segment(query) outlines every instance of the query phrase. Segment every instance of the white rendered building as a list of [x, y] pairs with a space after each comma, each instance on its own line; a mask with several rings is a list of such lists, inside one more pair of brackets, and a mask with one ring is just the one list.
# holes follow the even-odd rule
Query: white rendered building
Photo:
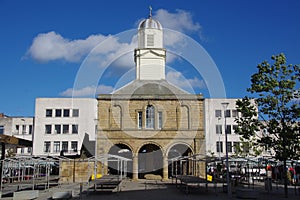
[[[213, 155], [216, 157], [225, 157], [226, 148], [225, 144], [225, 113], [226, 115], [227, 141], [228, 149], [228, 154], [229, 156], [234, 154], [236, 145], [240, 145], [240, 135], [234, 133], [234, 126], [236, 126], [235, 119], [241, 113], [237, 113], [236, 104], [237, 99], [205, 99], [204, 106], [205, 114], [204, 112], [205, 122], [205, 127], [206, 149], [206, 154], [210, 156]], [[224, 106], [223, 107], [222, 103], [228, 103], [228, 105], [225, 112]]]
[[[26, 140], [31, 141], [32, 141], [34, 123], [34, 119], [33, 117], [13, 116], [6, 116], [2, 114], [0, 117], [0, 134], [2, 134], [12, 136]], [[32, 151], [32, 147], [17, 147], [17, 145], [13, 146], [7, 145], [7, 151], [13, 148], [13, 152], [10, 153], [15, 153], [18, 155], [31, 155]]]
[[84, 137], [87, 133], [89, 136], [89, 140], [95, 140], [95, 132], [97, 120], [97, 100], [90, 98], [37, 98], [35, 106], [35, 124], [33, 142], [33, 155], [62, 155], [73, 155], [80, 154], [80, 151]]

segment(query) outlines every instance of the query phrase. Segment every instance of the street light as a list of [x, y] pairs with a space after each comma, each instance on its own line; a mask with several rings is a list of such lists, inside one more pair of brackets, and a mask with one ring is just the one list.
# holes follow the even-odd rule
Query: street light
[[223, 103], [221, 103], [223, 107], [224, 111], [224, 120], [225, 124], [224, 122], [225, 130], [225, 144], [226, 160], [226, 175], [227, 189], [227, 193], [229, 200], [231, 197], [231, 187], [229, 171], [228, 153], [227, 139], [226, 122], [226, 110], [229, 104], [230, 103], [225, 102]]

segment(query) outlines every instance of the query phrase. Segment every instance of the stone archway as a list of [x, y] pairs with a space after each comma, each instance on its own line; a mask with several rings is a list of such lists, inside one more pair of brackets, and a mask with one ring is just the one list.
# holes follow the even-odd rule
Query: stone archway
[[143, 179], [146, 174], [151, 174], [160, 175], [162, 178], [163, 176], [163, 155], [162, 151], [159, 146], [158, 146], [154, 144], [146, 144], [141, 147], [138, 153], [138, 177], [139, 179]]
[[170, 177], [178, 175], [185, 175], [189, 174], [189, 162], [185, 162], [185, 164], [182, 160], [180, 161], [173, 161], [171, 160], [180, 157], [188, 156], [192, 155], [192, 151], [190, 147], [185, 144], [175, 144], [175, 145], [171, 147], [168, 153], [168, 177]]
[[[129, 146], [119, 143], [121, 144], [116, 144], [110, 148], [109, 153], [110, 154], [119, 156], [127, 158], [132, 160], [133, 156], [132, 151]], [[108, 161], [108, 166], [109, 174], [111, 174], [115, 175], [119, 174], [119, 172], [117, 166], [118, 165], [117, 163], [112, 161]], [[130, 178], [132, 178], [133, 171], [132, 170], [132, 161], [129, 161], [127, 164], [127, 176]]]

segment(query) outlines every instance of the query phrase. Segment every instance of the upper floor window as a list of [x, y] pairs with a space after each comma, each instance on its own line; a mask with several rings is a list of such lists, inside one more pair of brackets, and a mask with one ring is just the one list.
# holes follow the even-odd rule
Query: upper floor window
[[33, 131], [33, 125], [29, 125], [29, 134], [31, 135]]
[[46, 109], [46, 117], [52, 117], [52, 109]]
[[142, 116], [142, 111], [138, 111], [137, 116], [137, 120], [138, 128], [141, 129], [142, 127], [142, 121], [143, 123]]
[[78, 125], [72, 125], [72, 134], [78, 134]]
[[69, 117], [70, 115], [70, 109], [64, 109], [63, 112], [63, 117]]
[[232, 110], [232, 117], [236, 118], [237, 116], [238, 118], [238, 111], [236, 110]]
[[22, 125], [22, 134], [26, 134], [26, 125]]
[[216, 125], [216, 134], [222, 134], [222, 125]]
[[226, 131], [225, 129], [226, 133], [227, 134], [231, 134], [232, 133], [231, 129], [231, 125], [226, 125]]
[[47, 134], [51, 134], [52, 132], [52, 126], [50, 125], [45, 125], [45, 133]]
[[71, 141], [71, 149], [73, 152], [77, 152], [78, 144], [78, 142], [76, 141]]
[[231, 117], [231, 110], [226, 110], [224, 114], [225, 117]]
[[0, 134], [4, 134], [4, 126], [1, 125], [0, 128]]
[[62, 110], [60, 109], [56, 109], [55, 112], [55, 117], [61, 117], [62, 115]]
[[65, 124], [64, 126], [63, 124], [63, 133], [65, 134], [69, 133], [69, 125]]
[[60, 152], [60, 141], [54, 141], [53, 146], [53, 152], [57, 153]]
[[146, 109], [146, 128], [154, 129], [155, 117], [155, 111], [154, 106], [150, 105], [148, 105]]
[[222, 117], [221, 110], [215, 110], [215, 117], [219, 117], [218, 118]]
[[68, 141], [62, 141], [62, 151], [64, 152], [68, 152]]
[[232, 142], [227, 142], [227, 148], [228, 152], [230, 152], [231, 154], [232, 150]]
[[55, 125], [55, 133], [57, 134], [61, 134], [61, 125]]
[[45, 141], [44, 144], [44, 151], [45, 153], [49, 153], [50, 152], [50, 148], [51, 142], [49, 141]]
[[72, 112], [72, 116], [75, 117], [79, 117], [79, 109], [73, 109]]
[[220, 141], [216, 142], [216, 151], [219, 152], [223, 152], [223, 145], [222, 141], [218, 142]]
[[158, 128], [161, 129], [162, 127], [163, 120], [162, 117], [162, 112], [158, 112]]

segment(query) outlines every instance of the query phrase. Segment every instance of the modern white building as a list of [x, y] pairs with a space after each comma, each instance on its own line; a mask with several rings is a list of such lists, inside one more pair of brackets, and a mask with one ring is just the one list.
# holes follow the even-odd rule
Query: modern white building
[[[0, 118], [0, 134], [17, 137], [18, 138], [30, 141], [32, 141], [33, 134], [34, 128], [34, 117], [14, 116], [7, 116], [1, 113]], [[32, 147], [21, 147], [17, 145], [7, 145], [6, 152], [7, 154], [9, 150], [11, 154], [22, 155], [31, 155], [32, 151]]]
[[33, 142], [33, 155], [62, 155], [79, 155], [83, 140], [85, 135], [88, 134], [90, 140], [95, 140], [95, 135], [97, 120], [97, 100], [90, 98], [37, 98], [35, 105], [35, 122]]
[[[226, 150], [225, 135], [225, 115], [226, 117], [227, 140], [228, 150], [228, 155], [234, 155], [235, 151], [235, 147], [240, 144], [240, 135], [234, 133], [234, 129], [236, 125], [234, 121], [236, 117], [237, 117], [241, 114], [237, 112], [236, 103], [237, 99], [229, 99], [225, 98], [223, 99], [205, 99], [204, 106], [205, 127], [206, 149], [206, 154], [211, 156], [212, 155], [216, 157], [225, 157]], [[226, 110], [222, 104], [222, 103], [228, 103]]]

